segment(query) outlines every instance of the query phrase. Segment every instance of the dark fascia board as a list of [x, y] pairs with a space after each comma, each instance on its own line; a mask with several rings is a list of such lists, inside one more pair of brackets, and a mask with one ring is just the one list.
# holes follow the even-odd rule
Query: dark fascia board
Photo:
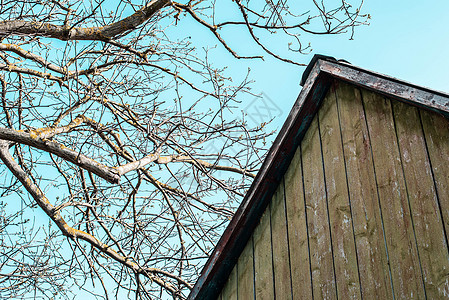
[[243, 249], [253, 232], [290, 163], [293, 156], [331, 84], [333, 79], [339, 79], [419, 107], [423, 107], [440, 113], [449, 116], [449, 95], [401, 81], [393, 78], [356, 67], [344, 61], [338, 61], [331, 57], [319, 55], [314, 57], [305, 72], [307, 80], [303, 78], [303, 87], [287, 119], [275, 140], [251, 186], [203, 269], [201, 275], [190, 293], [188, 299], [215, 299], [219, 294]]
[[403, 102], [437, 112], [449, 117], [449, 95], [445, 93], [433, 90], [406, 82], [395, 78], [360, 68], [343, 61], [335, 61], [319, 60], [320, 71], [327, 74], [332, 77], [384, 95], [387, 97], [396, 99]]

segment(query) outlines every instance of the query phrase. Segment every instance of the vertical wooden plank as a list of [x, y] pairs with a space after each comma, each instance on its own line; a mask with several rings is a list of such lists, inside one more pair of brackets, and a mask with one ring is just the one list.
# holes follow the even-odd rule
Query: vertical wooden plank
[[238, 300], [254, 300], [254, 275], [253, 252], [253, 241], [252, 236], [248, 242], [243, 251], [238, 261]]
[[390, 100], [372, 92], [362, 90], [363, 99], [371, 142], [377, 184], [385, 231], [385, 235], [390, 261], [395, 296], [399, 299], [409, 299], [424, 298], [424, 291], [422, 277], [414, 235], [405, 185], [393, 119]]
[[254, 235], [254, 253], [255, 275], [255, 287], [256, 299], [274, 299], [274, 286], [273, 279], [271, 238], [270, 221], [270, 211], [268, 207], [261, 218], [259, 225], [255, 228]]
[[228, 280], [223, 289], [221, 293], [221, 295], [222, 299], [231, 300], [237, 300], [237, 283], [238, 285], [237, 278], [237, 264], [233, 269], [231, 273], [228, 278]]
[[290, 277], [289, 248], [287, 237], [287, 229], [284, 196], [284, 183], [282, 180], [274, 195], [270, 204], [271, 218], [272, 241], [273, 247], [273, 263], [275, 283], [275, 292], [276, 298], [283, 299], [292, 299], [291, 282]]
[[284, 178], [285, 182], [285, 188], [286, 206], [288, 230], [288, 236], [290, 251], [290, 255], [292, 282], [292, 287], [293, 299], [312, 299], [312, 286], [311, 277], [309, 245], [307, 227], [307, 223], [302, 176], [301, 155], [301, 150], [299, 146], [286, 173]]
[[435, 113], [422, 110], [420, 112], [430, 160], [432, 167], [436, 187], [446, 233], [447, 240], [449, 240], [449, 166], [449, 120]]
[[303, 157], [302, 157], [304, 172], [304, 184], [307, 213], [307, 220], [309, 232], [309, 241], [311, 256], [311, 265], [312, 273], [313, 293], [314, 299], [336, 299], [337, 295], [335, 282], [328, 216], [322, 160], [320, 140], [317, 117], [315, 116], [301, 144]]
[[333, 252], [338, 298], [343, 299], [361, 299], [357, 259], [352, 222], [351, 209], [348, 194], [346, 175], [338, 116], [334, 86], [332, 86], [325, 98], [319, 112], [319, 125], [321, 137], [325, 179], [326, 184], [329, 214], [331, 228]]
[[392, 299], [391, 279], [387, 257], [387, 250], [385, 246], [383, 229], [371, 152], [371, 148], [360, 91], [355, 87], [340, 81], [336, 92], [347, 176], [349, 192], [351, 203], [353, 222], [359, 266], [360, 282], [362, 289], [362, 297], [369, 299]]
[[407, 192], [410, 204], [415, 233], [422, 270], [426, 294], [429, 299], [435, 299], [449, 296], [449, 255], [447, 247], [443, 224], [440, 214], [440, 210], [433, 180], [433, 176], [428, 158], [418, 110], [418, 108], [395, 101], [393, 105], [397, 135], [400, 149], [406, 182]]

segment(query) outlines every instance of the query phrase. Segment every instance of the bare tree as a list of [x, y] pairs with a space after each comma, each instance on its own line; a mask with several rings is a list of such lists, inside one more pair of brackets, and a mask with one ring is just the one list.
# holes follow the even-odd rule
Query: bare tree
[[[237, 59], [259, 59], [267, 55], [288, 63], [301, 64], [275, 51], [272, 33], [278, 33], [293, 52], [305, 53], [309, 51], [300, 35], [352, 33], [354, 27], [363, 24], [368, 16], [360, 15], [360, 2], [356, 8], [343, 0], [331, 9], [314, 0], [309, 3], [289, 3], [285, 0], [271, 1], [230, 0], [226, 1], [204, 0], [178, 2], [166, 0], [145, 1], [63, 0], [27, 1], [0, 1], [0, 46], [0, 196], [0, 297], [70, 298], [82, 291], [100, 298], [185, 298], [197, 277], [203, 263], [256, 173], [265, 153], [265, 139], [270, 135], [260, 126], [249, 128], [244, 118], [233, 109], [244, 94], [251, 93], [248, 77], [235, 84], [224, 70], [213, 66], [216, 57], [209, 51], [215, 44]], [[247, 34], [247, 47], [241, 47], [232, 40], [236, 32]]]

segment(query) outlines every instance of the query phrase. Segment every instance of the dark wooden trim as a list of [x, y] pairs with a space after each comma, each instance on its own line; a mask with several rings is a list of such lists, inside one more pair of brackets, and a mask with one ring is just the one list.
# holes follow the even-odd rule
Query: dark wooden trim
[[429, 110], [432, 110], [449, 117], [449, 95], [442, 92], [435, 91], [399, 80], [395, 78], [380, 74], [353, 66], [351, 64], [343, 62], [319, 60], [320, 71], [326, 73], [334, 78], [342, 80], [363, 88], [373, 91], [394, 99]]

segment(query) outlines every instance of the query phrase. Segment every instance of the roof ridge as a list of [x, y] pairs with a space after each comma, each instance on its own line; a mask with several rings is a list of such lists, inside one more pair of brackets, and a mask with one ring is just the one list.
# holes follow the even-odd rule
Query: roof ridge
[[312, 70], [316, 62], [321, 59], [321, 60], [332, 61], [337, 61], [337, 59], [331, 56], [324, 55], [320, 54], [314, 54], [314, 55], [309, 63], [306, 68], [301, 78], [300, 85], [303, 87]]

